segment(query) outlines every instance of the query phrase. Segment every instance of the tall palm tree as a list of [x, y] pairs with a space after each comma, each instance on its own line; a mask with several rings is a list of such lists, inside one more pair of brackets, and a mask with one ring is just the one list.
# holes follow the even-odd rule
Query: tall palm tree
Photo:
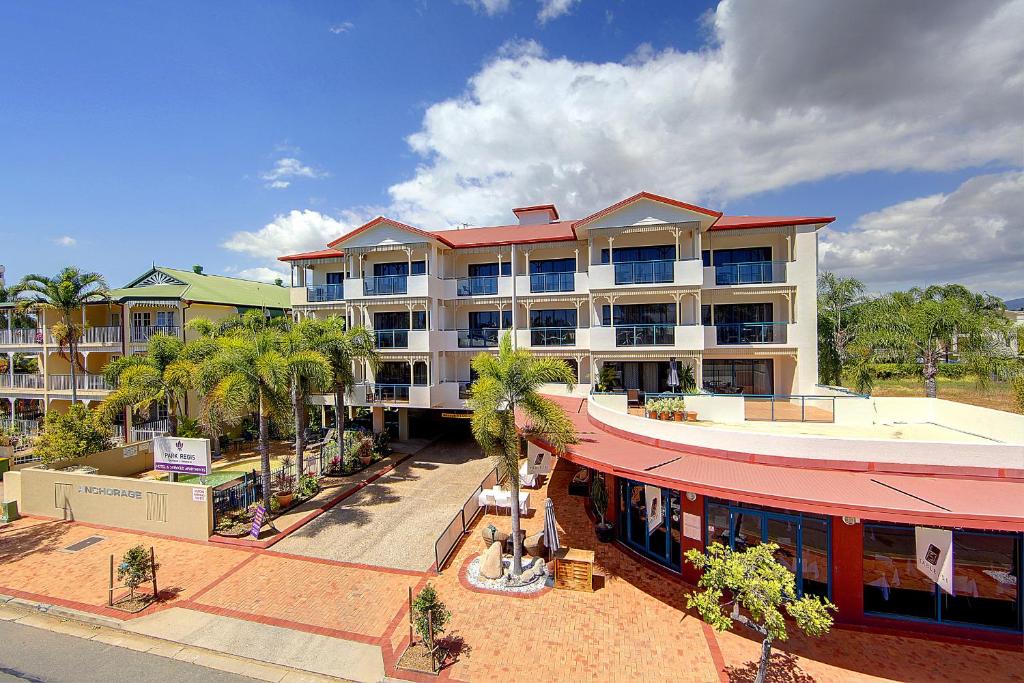
[[65, 267], [54, 278], [38, 274], [27, 274], [14, 288], [23, 310], [31, 306], [57, 312], [60, 324], [51, 326], [51, 331], [56, 339], [62, 356], [66, 347], [70, 363], [72, 403], [77, 403], [76, 365], [78, 361], [78, 346], [83, 333], [81, 322], [76, 323], [75, 316], [84, 304], [108, 299], [109, 289], [102, 275], [92, 272], [83, 272], [75, 267]]
[[[890, 293], [865, 304], [857, 332], [857, 343], [862, 357], [874, 362], [899, 360], [920, 365], [926, 396], [933, 398], [937, 396], [937, 379], [939, 364], [946, 354], [955, 350], [964, 364], [984, 383], [998, 360], [993, 351], [993, 341], [1006, 332], [1009, 322], [1000, 314], [998, 305], [983, 295], [976, 295], [959, 285], [948, 285]], [[870, 378], [860, 380], [869, 384]]]
[[[307, 422], [305, 401], [309, 391], [329, 388], [332, 384], [320, 385], [316, 384], [316, 377], [307, 376], [303, 373], [304, 367], [296, 366], [293, 370], [291, 385], [291, 397], [295, 434], [295, 457], [299, 473], [304, 471], [305, 430]], [[300, 351], [315, 350], [311, 344], [318, 337], [316, 319], [307, 319], [295, 323], [285, 335], [284, 340], [288, 354]], [[332, 365], [331, 381], [334, 374]]]
[[287, 414], [292, 376], [298, 372], [319, 384], [328, 384], [332, 375], [331, 364], [323, 354], [315, 351], [304, 350], [289, 352], [284, 342], [282, 331], [272, 326], [242, 325], [217, 338], [217, 351], [201, 365], [199, 385], [210, 388], [206, 399], [219, 414], [238, 419], [257, 411], [259, 424], [259, 449], [261, 457], [263, 505], [269, 510], [271, 480], [269, 438], [269, 423], [271, 416], [280, 417]]
[[819, 350], [821, 357], [821, 369], [822, 381], [826, 383], [840, 384], [842, 380], [842, 371], [849, 363], [849, 355], [848, 348], [852, 340], [855, 327], [855, 312], [859, 303], [863, 302], [864, 284], [858, 279], [840, 277], [831, 272], [825, 271], [818, 277], [818, 296], [817, 300], [819, 331]]
[[308, 348], [320, 352], [329, 359], [332, 369], [332, 380], [330, 384], [333, 388], [335, 401], [335, 425], [340, 443], [344, 433], [344, 393], [355, 384], [353, 365], [358, 361], [365, 361], [374, 369], [379, 365], [379, 357], [375, 348], [375, 337], [364, 326], [357, 326], [347, 330], [344, 318], [335, 316], [322, 319], [309, 319], [304, 327], [303, 334]]
[[520, 434], [516, 427], [515, 416], [517, 410], [528, 422], [522, 431], [527, 435], [538, 435], [558, 453], [564, 453], [566, 446], [576, 441], [576, 433], [571, 421], [557, 404], [538, 393], [539, 388], [545, 383], [565, 383], [571, 391], [576, 379], [570, 367], [561, 359], [537, 357], [525, 350], [513, 350], [510, 333], [506, 332], [500, 342], [497, 357], [484, 351], [473, 359], [472, 366], [478, 377], [473, 384], [468, 404], [473, 411], [471, 423], [473, 435], [484, 452], [493, 459], [501, 477], [508, 479], [511, 492], [511, 512], [513, 547], [512, 576], [517, 577], [522, 574], [522, 540], [520, 536], [519, 488]]
[[103, 370], [104, 377], [115, 389], [104, 401], [101, 407], [101, 413], [106, 420], [112, 421], [127, 408], [146, 410], [154, 403], [167, 406], [171, 436], [177, 436], [179, 417], [183, 409], [182, 402], [187, 392], [192, 386], [196, 366], [183, 355], [186, 344], [177, 337], [161, 333], [152, 334], [148, 342], [146, 354], [123, 356], [108, 363]]

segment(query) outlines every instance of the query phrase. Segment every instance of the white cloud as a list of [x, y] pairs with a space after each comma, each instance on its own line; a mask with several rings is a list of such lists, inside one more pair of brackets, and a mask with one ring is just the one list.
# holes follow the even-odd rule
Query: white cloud
[[957, 3], [893, 3], [883, 0], [817, 2], [726, 0], [707, 19], [712, 41], [700, 51], [653, 51], [641, 46], [623, 63], [594, 63], [547, 56], [532, 41], [518, 51], [506, 48], [473, 75], [464, 93], [428, 107], [420, 129], [407, 140], [423, 161], [410, 178], [389, 188], [396, 217], [429, 227], [510, 220], [508, 206], [554, 201], [563, 215], [583, 215], [642, 189], [723, 207], [731, 199], [844, 174], [881, 170], [947, 170], [991, 163], [1019, 164], [1024, 84], [1024, 42], [1014, 37], [1024, 32], [1024, 1]]
[[462, 3], [468, 5], [478, 12], [481, 12], [489, 16], [494, 16], [505, 13], [509, 10], [511, 4], [511, 0], [461, 0]]
[[227, 249], [265, 260], [268, 265], [280, 267], [276, 260], [278, 256], [294, 253], [323, 249], [327, 243], [348, 232], [365, 222], [364, 217], [353, 212], [347, 212], [340, 220], [316, 211], [306, 210], [293, 210], [286, 214], [275, 216], [274, 220], [257, 230], [235, 232], [222, 245]]
[[293, 178], [322, 178], [327, 176], [328, 174], [303, 163], [295, 157], [282, 157], [275, 162], [274, 168], [260, 175], [261, 179], [265, 181], [265, 187], [272, 189], [283, 189], [289, 187]]
[[329, 30], [331, 33], [336, 35], [346, 33], [351, 30], [355, 25], [349, 21], [345, 21], [331, 26], [330, 25]]
[[937, 194], [899, 203], [862, 216], [846, 231], [827, 230], [823, 235], [820, 252], [822, 268], [864, 280], [873, 291], [880, 291], [936, 283], [957, 282], [1010, 298], [1024, 294], [1024, 173], [1016, 171], [975, 177], [948, 194]]
[[277, 270], [267, 267], [254, 267], [239, 270], [225, 269], [225, 273], [233, 277], [263, 282], [272, 283], [279, 278], [283, 280], [286, 286], [289, 282], [289, 274], [286, 269]]
[[571, 12], [574, 6], [578, 4], [581, 0], [540, 0], [540, 9], [537, 16], [538, 21], [542, 24], [560, 17]]
[[68, 248], [73, 247], [77, 245], [77, 240], [70, 236], [65, 235], [54, 239], [53, 243], [59, 246]]

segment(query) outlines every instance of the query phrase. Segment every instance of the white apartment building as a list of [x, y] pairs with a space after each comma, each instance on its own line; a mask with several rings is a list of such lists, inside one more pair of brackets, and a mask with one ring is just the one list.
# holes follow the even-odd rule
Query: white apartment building
[[464, 409], [465, 388], [472, 380], [470, 361], [476, 353], [495, 349], [504, 330], [511, 330], [516, 347], [565, 359], [575, 370], [584, 392], [593, 386], [605, 364], [615, 370], [615, 390], [667, 391], [671, 363], [689, 365], [699, 388], [707, 392], [781, 395], [818, 393], [816, 331], [817, 231], [833, 221], [833, 217], [731, 216], [644, 191], [579, 220], [562, 220], [553, 204], [512, 209], [518, 222], [512, 225], [429, 231], [380, 216], [328, 245], [325, 250], [279, 257], [291, 267], [291, 304], [294, 317], [337, 315], [373, 330], [383, 361], [375, 374], [368, 367], [356, 368], [359, 382], [350, 399], [352, 405], [380, 408]]

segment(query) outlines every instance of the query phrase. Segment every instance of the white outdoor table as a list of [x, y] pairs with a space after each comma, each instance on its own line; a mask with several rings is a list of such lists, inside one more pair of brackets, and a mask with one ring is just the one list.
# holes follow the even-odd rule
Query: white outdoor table
[[[511, 492], [498, 488], [483, 490], [478, 496], [478, 503], [480, 507], [484, 507], [490, 504], [494, 504], [498, 507], [509, 509], [511, 508]], [[521, 514], [527, 514], [529, 510], [530, 493], [521, 491], [519, 494], [519, 508]], [[494, 503], [490, 503], [486, 500], [488, 496], [493, 496]]]

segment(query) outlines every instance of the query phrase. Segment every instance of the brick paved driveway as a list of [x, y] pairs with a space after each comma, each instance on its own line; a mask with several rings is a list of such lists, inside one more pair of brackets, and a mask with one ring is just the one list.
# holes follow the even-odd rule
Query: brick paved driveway
[[453, 437], [427, 447], [398, 466], [394, 471], [358, 492], [275, 545], [275, 550], [286, 553], [376, 566], [425, 571], [434, 563], [434, 542], [493, 466], [472, 440]]

